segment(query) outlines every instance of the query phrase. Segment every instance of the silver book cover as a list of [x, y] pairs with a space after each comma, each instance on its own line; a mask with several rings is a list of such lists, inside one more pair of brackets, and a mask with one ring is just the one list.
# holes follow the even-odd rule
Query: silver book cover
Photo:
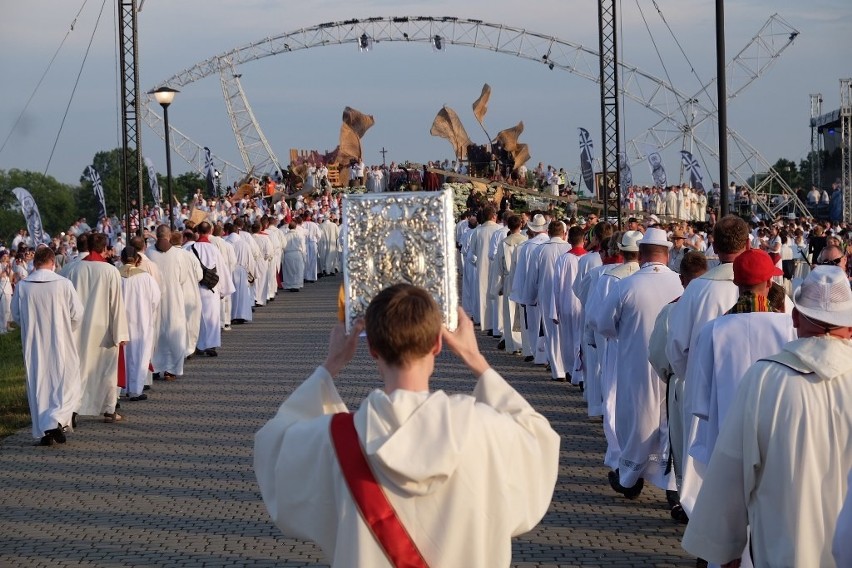
[[436, 192], [398, 192], [344, 195], [342, 208], [343, 262], [346, 330], [350, 331], [354, 321], [365, 314], [367, 307], [375, 295], [388, 286], [403, 282], [421, 287], [429, 291], [440, 307], [445, 325], [451, 330], [456, 329], [458, 300], [456, 254], [454, 239], [453, 197], [451, 188]]

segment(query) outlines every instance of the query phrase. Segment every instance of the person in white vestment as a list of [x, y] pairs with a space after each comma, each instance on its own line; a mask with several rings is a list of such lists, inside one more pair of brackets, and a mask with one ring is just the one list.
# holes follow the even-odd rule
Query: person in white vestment
[[564, 383], [570, 380], [578, 386], [583, 374], [577, 372], [576, 364], [580, 346], [580, 334], [583, 311], [582, 306], [574, 291], [573, 286], [579, 272], [579, 262], [587, 253], [584, 244], [584, 229], [579, 226], [572, 226], [568, 232], [569, 250], [558, 258], [554, 271], [555, 282], [552, 291], [554, 311], [551, 315], [556, 324], [560, 340], [563, 373], [553, 378]]
[[339, 242], [340, 232], [339, 226], [329, 218], [325, 218], [320, 225], [321, 234], [322, 234], [321, 242], [323, 242], [322, 267], [323, 275], [332, 275], [340, 272], [340, 254], [341, 250]]
[[501, 242], [494, 262], [498, 266], [497, 287], [502, 309], [504, 330], [503, 337], [503, 347], [507, 353], [520, 354], [522, 347], [521, 331], [522, 327], [522, 316], [519, 312], [519, 305], [510, 299], [515, 265], [513, 261], [515, 257], [514, 250], [528, 237], [520, 232], [522, 221], [518, 215], [511, 215], [507, 220], [508, 236]]
[[307, 249], [304, 234], [297, 230], [298, 225], [295, 221], [291, 221], [288, 226], [289, 230], [284, 236], [282, 287], [290, 292], [299, 292], [304, 285], [304, 272], [305, 258]]
[[603, 336], [618, 339], [616, 382], [616, 434], [620, 449], [619, 468], [609, 473], [610, 486], [617, 492], [629, 498], [638, 497], [646, 478], [662, 490], [675, 489], [674, 480], [667, 472], [669, 442], [665, 408], [665, 386], [648, 361], [650, 335], [657, 317], [664, 306], [682, 294], [683, 289], [677, 274], [666, 267], [668, 252], [671, 245], [664, 230], [649, 228], [638, 242], [640, 270], [615, 284], [597, 315], [598, 330]]
[[150, 362], [152, 357], [157, 330], [156, 326], [161, 296], [161, 291], [152, 275], [140, 268], [141, 258], [133, 245], [127, 245], [122, 252], [121, 259], [123, 264], [120, 269], [122, 293], [127, 316], [129, 339], [124, 346], [124, 357], [126, 384], [126, 390], [130, 401], [147, 400], [147, 395], [143, 392]]
[[[210, 242], [216, 246], [220, 253], [226, 265], [236, 292], [236, 286], [234, 276], [234, 272], [236, 269], [236, 253], [232, 244], [223, 238], [224, 231], [222, 225], [216, 225], [210, 238]], [[232, 320], [232, 302], [233, 294], [223, 296], [221, 303], [221, 326], [223, 331], [230, 331]]]
[[[197, 353], [197, 345], [200, 332], [202, 307], [198, 281], [193, 282], [185, 279], [183, 283], [186, 301], [185, 306], [187, 324], [186, 329], [187, 338], [185, 344], [187, 348], [186, 357], [190, 358]], [[175, 233], [171, 234], [171, 243], [176, 246], [181, 246], [181, 250], [187, 253], [186, 259], [195, 266], [193, 271], [202, 274], [200, 260], [190, 251], [196, 237], [192, 230], [184, 230], [183, 234]]]
[[318, 260], [317, 247], [321, 234], [319, 227], [311, 218], [310, 213], [304, 213], [302, 227], [305, 233], [307, 254], [306, 255], [304, 280], [310, 283], [315, 282], [318, 278]]
[[837, 566], [841, 567], [852, 565], [852, 491], [849, 491], [849, 487], [852, 486], [852, 469], [847, 480], [847, 492], [845, 501], [837, 520], [835, 534], [832, 547], [832, 553]]
[[43, 446], [66, 442], [64, 431], [72, 422], [80, 398], [81, 380], [76, 331], [83, 318], [83, 305], [72, 283], [55, 272], [55, 255], [49, 247], [42, 247], [35, 251], [33, 272], [17, 285], [10, 305], [12, 318], [20, 327], [24, 361], [27, 378], [27, 395], [32, 423], [32, 436]]
[[517, 257], [512, 261], [515, 265], [510, 300], [515, 302], [521, 307], [523, 324], [522, 339], [522, 350], [526, 362], [534, 361], [543, 365], [546, 361], [543, 350], [540, 360], [535, 360], [538, 353], [538, 341], [541, 322], [541, 315], [536, 306], [528, 305], [531, 300], [526, 297], [527, 289], [526, 281], [531, 277], [529, 262], [535, 249], [549, 239], [546, 232], [548, 224], [543, 215], [537, 213], [527, 224], [527, 231], [530, 238], [517, 246], [514, 253]]
[[472, 283], [473, 313], [474, 324], [479, 324], [483, 332], [493, 334], [493, 328], [489, 326], [493, 317], [492, 307], [488, 300], [488, 291], [491, 261], [489, 257], [489, 252], [491, 240], [495, 232], [499, 231], [503, 228], [496, 222], [497, 216], [496, 209], [490, 205], [483, 208], [478, 215], [478, 225], [471, 235], [467, 253], [466, 262], [474, 267], [474, 279]]
[[[657, 318], [649, 342], [649, 361], [659, 376], [667, 384], [666, 399], [668, 418], [671, 464], [678, 492], [677, 496], [666, 494], [670, 497], [671, 517], [681, 523], [689, 522], [680, 502], [679, 492], [682, 485], [683, 441], [684, 420], [683, 413], [684, 383], [683, 379], [674, 374], [665, 352], [669, 328], [669, 317], [671, 310], [679, 299], [664, 306]], [[703, 254], [693, 251], [685, 253], [679, 268], [679, 275], [681, 283], [686, 291], [689, 284], [707, 271], [707, 261]]]
[[271, 245], [272, 253], [268, 261], [268, 272], [266, 294], [267, 301], [274, 301], [278, 288], [278, 272], [280, 269], [282, 258], [283, 245], [280, 232], [269, 217], [265, 215], [261, 219], [261, 233], [267, 236]]
[[722, 427], [681, 545], [691, 554], [722, 565], [738, 566], [749, 537], [751, 559], [755, 566], [818, 566], [828, 568], [849, 566], [835, 563], [831, 548], [841, 507], [848, 494], [848, 475], [852, 467], [852, 347], [852, 291], [842, 270], [832, 266], [818, 266], [810, 273], [794, 296], [793, 320], [799, 339], [786, 344], [780, 353], [757, 361], [744, 375]]
[[468, 256], [473, 236], [478, 225], [477, 217], [475, 213], [469, 213], [467, 222], [468, 226], [468, 230], [462, 232], [459, 242], [462, 259], [462, 277], [461, 304], [466, 313], [473, 317], [476, 312], [475, 305], [476, 275], [476, 267], [468, 260]]
[[212, 228], [208, 221], [204, 221], [197, 226], [198, 236], [196, 242], [191, 245], [192, 252], [203, 266], [211, 270], [215, 269], [219, 277], [218, 282], [211, 288], [199, 283], [199, 290], [201, 297], [201, 324], [197, 347], [198, 350], [208, 356], [217, 356], [217, 348], [221, 346], [221, 298], [234, 292], [232, 277], [227, 265], [217, 247], [210, 242], [209, 238]]
[[9, 322], [12, 321], [11, 312], [11, 301], [14, 290], [15, 275], [10, 262], [10, 255], [8, 250], [0, 250], [0, 334], [8, 333], [9, 327]]
[[[355, 504], [339, 466], [328, 430], [332, 414], [349, 412], [335, 386], [335, 378], [356, 353], [360, 331], [366, 327], [367, 347], [383, 378], [383, 387], [371, 392], [354, 413], [354, 423], [363, 453], [397, 516], [427, 565], [478, 568], [508, 567], [512, 559], [511, 537], [530, 531], [547, 511], [557, 479], [560, 440], [545, 418], [537, 412], [491, 367], [479, 351], [471, 320], [459, 309], [459, 329], [451, 333], [442, 327], [439, 307], [425, 290], [400, 283], [381, 292], [373, 299], [366, 313], [366, 323], [356, 323], [348, 337], [341, 323], [331, 333], [328, 359], [284, 401], [277, 413], [255, 436], [254, 467], [264, 504], [273, 521], [286, 535], [317, 542], [333, 567], [355, 566], [384, 567], [392, 566]], [[444, 344], [457, 355], [478, 379], [472, 396], [430, 392], [429, 383], [435, 359]]]
[[259, 222], [252, 223], [250, 230], [252, 238], [258, 248], [260, 255], [256, 262], [257, 274], [255, 275], [254, 290], [255, 296], [254, 298], [255, 306], [265, 306], [267, 302], [267, 292], [269, 288], [269, 279], [274, 278], [274, 274], [270, 275], [270, 264], [273, 258], [274, 250], [271, 241]]
[[488, 249], [490, 263], [487, 288], [487, 299], [491, 316], [490, 321], [486, 323], [486, 328], [492, 330], [492, 335], [499, 340], [498, 349], [502, 349], [506, 346], [502, 339], [503, 333], [503, 316], [502, 303], [499, 293], [499, 267], [496, 261], [499, 250], [508, 233], [505, 223], [509, 213], [504, 212], [498, 215], [500, 229], [494, 232], [491, 237]]
[[249, 279], [255, 279], [256, 268], [253, 254], [250, 246], [240, 235], [240, 229], [231, 223], [226, 223], [223, 228], [225, 234], [224, 241], [233, 246], [235, 263], [232, 275], [235, 293], [231, 295], [231, 324], [243, 324], [253, 320], [252, 309], [255, 300], [250, 287]]
[[548, 235], [550, 239], [538, 248], [539, 253], [535, 258], [536, 265], [532, 267], [535, 277], [527, 282], [531, 287], [529, 296], [532, 300], [532, 304], [538, 307], [543, 325], [546, 353], [552, 380], [559, 381], [564, 381], [567, 370], [563, 356], [562, 344], [563, 338], [559, 325], [559, 318], [557, 314], [557, 298], [554, 292], [557, 285], [556, 276], [557, 261], [571, 249], [571, 245], [565, 240], [566, 232], [565, 224], [560, 221], [551, 221], [548, 227]]
[[[164, 285], [161, 290], [159, 326], [156, 331], [155, 348], [152, 357], [152, 365], [155, 379], [171, 381], [183, 375], [184, 362], [187, 355], [195, 349], [195, 344], [188, 345], [188, 304], [196, 301], [198, 293], [198, 282], [202, 277], [200, 265], [192, 254], [171, 244], [172, 233], [168, 225], [159, 225], [156, 230], [157, 241], [149, 247], [147, 255], [159, 269]], [[175, 236], [181, 236], [176, 231]]]
[[[727, 312], [737, 302], [739, 291], [733, 280], [733, 261], [748, 248], [750, 231], [748, 224], [737, 216], [729, 215], [719, 220], [713, 228], [714, 248], [720, 263], [692, 282], [687, 290], [671, 310], [669, 318], [669, 332], [667, 336], [666, 353], [674, 375], [686, 379], [689, 354], [703, 325]], [[683, 438], [680, 442], [683, 457], [682, 472], [683, 477], [679, 495], [685, 514], [690, 515], [703, 473], [703, 465], [694, 461], [688, 453], [688, 449], [697, 432], [698, 423], [687, 404], [683, 404]]]
[[104, 255], [108, 238], [100, 232], [89, 235], [89, 254], [84, 260], [65, 267], [61, 274], [72, 282], [84, 307], [82, 322], [76, 333], [80, 360], [81, 396], [77, 413], [84, 416], [102, 415], [105, 422], [113, 423], [123, 419], [115, 410], [118, 399], [118, 368], [119, 346], [129, 339], [128, 324], [121, 291], [121, 278], [117, 269], [105, 261]]

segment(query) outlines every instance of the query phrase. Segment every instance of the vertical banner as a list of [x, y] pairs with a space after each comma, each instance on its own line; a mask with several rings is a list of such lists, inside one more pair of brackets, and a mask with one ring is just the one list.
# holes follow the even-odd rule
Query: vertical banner
[[651, 173], [655, 187], [663, 190], [667, 185], [667, 178], [660, 154], [657, 151], [648, 155], [648, 160]]
[[627, 194], [627, 189], [633, 185], [632, 170], [625, 152], [619, 152], [618, 156], [619, 158], [619, 176], [620, 186], [623, 196]]
[[579, 128], [580, 157], [580, 161], [582, 176], [586, 187], [590, 194], [594, 195], [595, 190], [594, 179], [593, 156], [593, 144], [589, 132], [584, 128]]
[[162, 199], [161, 193], [156, 173], [153, 162], [150, 158], [145, 157], [144, 162], [148, 172], [149, 184], [153, 200], [155, 205], [159, 205], [161, 203]]
[[704, 189], [703, 182], [703, 177], [700, 164], [697, 161], [693, 156], [691, 152], [682, 149], [681, 154], [684, 167], [690, 176], [691, 186], [695, 189]]
[[98, 221], [108, 216], [107, 213], [103, 188], [100, 176], [96, 170], [90, 165], [85, 170], [84, 174], [91, 182], [93, 186], [93, 191], [99, 202], [100, 206], [100, 211]]
[[33, 241], [34, 246], [48, 243], [48, 237], [43, 229], [39, 211], [34, 199], [28, 190], [18, 187], [12, 190], [12, 191], [19, 201], [23, 215], [25, 218], [27, 230]]
[[212, 155], [209, 147], [204, 147], [205, 157], [205, 174], [207, 190], [207, 196], [216, 196], [216, 191], [214, 177], [214, 168]]

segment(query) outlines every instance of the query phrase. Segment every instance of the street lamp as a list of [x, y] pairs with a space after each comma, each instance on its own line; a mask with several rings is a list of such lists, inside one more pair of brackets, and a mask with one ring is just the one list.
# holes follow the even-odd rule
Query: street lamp
[[216, 194], [217, 198], [222, 196], [221, 189], [220, 173], [218, 169], [214, 169], [214, 174], [216, 190]]
[[163, 109], [164, 113], [165, 143], [166, 149], [167, 185], [169, 216], [171, 230], [175, 229], [174, 216], [174, 211], [172, 187], [172, 178], [170, 152], [170, 136], [168, 118], [168, 108], [175, 96], [179, 91], [169, 87], [163, 86], [149, 92], [148, 95], [153, 95]]

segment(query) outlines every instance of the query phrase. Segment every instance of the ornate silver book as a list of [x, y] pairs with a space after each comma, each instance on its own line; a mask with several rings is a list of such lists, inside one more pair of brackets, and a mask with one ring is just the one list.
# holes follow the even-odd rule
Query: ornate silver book
[[458, 299], [456, 257], [454, 242], [453, 195], [449, 188], [438, 192], [403, 192], [344, 195], [342, 208], [343, 262], [346, 330], [351, 330], [353, 321], [364, 314], [372, 298], [387, 286], [403, 282], [415, 285], [428, 290], [440, 307], [445, 325], [451, 330], [456, 329]]

